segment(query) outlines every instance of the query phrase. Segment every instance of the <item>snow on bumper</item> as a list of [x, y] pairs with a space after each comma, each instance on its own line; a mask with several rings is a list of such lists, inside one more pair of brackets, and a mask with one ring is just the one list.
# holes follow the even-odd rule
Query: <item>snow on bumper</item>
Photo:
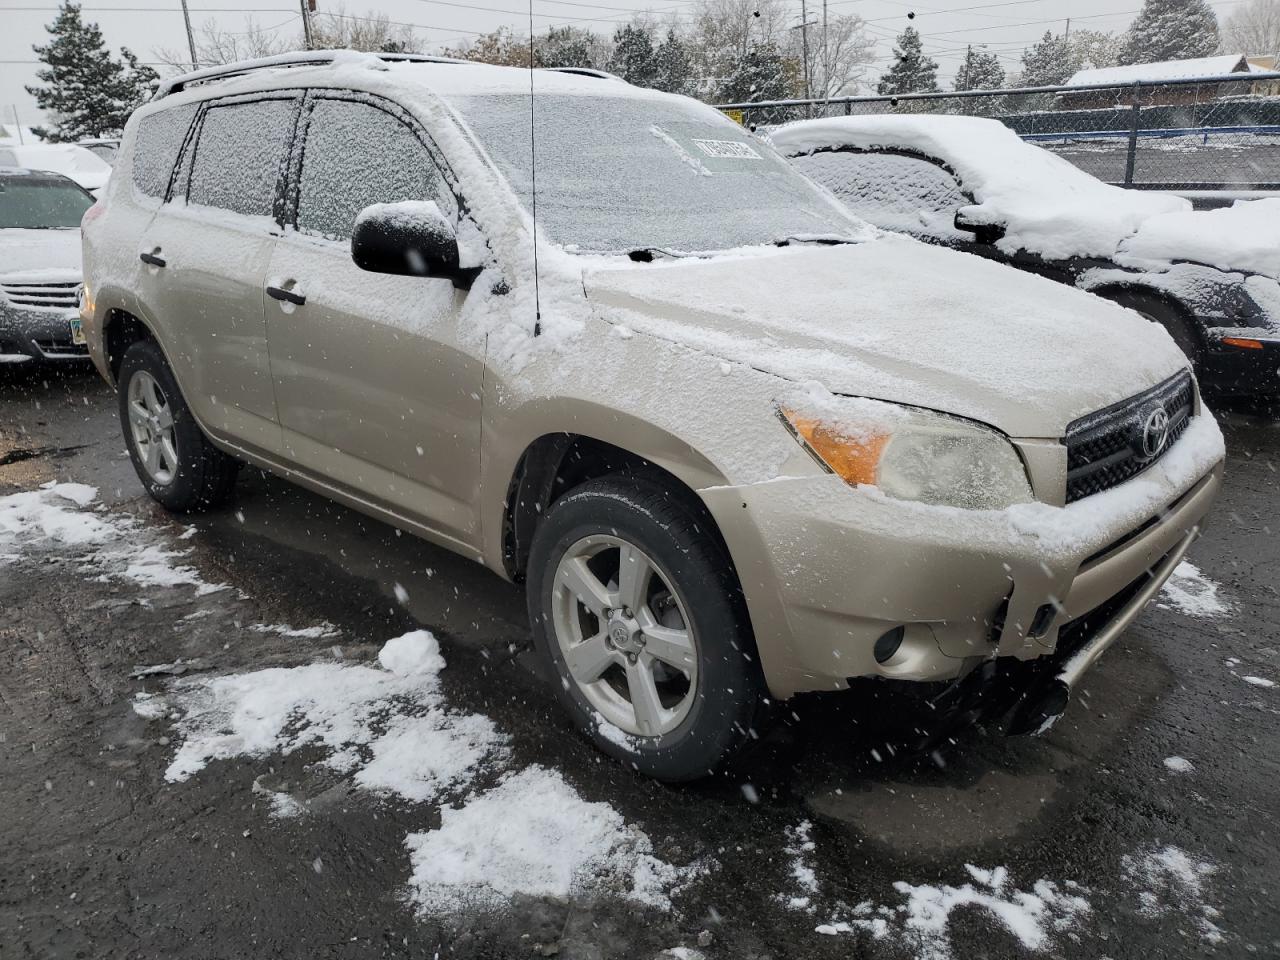
[[[1221, 432], [1210, 415], [1200, 415], [1161, 460], [1123, 485], [1062, 508], [1034, 502], [998, 511], [969, 511], [894, 500], [870, 488], [851, 489], [835, 476], [791, 478], [701, 492], [725, 536], [744, 588], [767, 681], [774, 696], [845, 687], [848, 677], [879, 676], [908, 680], [954, 680], [991, 655], [1031, 659], [1054, 653], [1060, 628], [1118, 595], [1190, 541], [1220, 487], [1224, 450]], [[872, 653], [877, 638], [900, 625], [906, 630], [898, 652], [881, 665]]]

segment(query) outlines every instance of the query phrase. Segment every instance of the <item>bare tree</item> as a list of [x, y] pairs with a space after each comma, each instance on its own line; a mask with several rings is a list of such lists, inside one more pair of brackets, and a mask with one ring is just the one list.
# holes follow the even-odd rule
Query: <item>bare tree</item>
[[[196, 43], [196, 56], [200, 67], [219, 65], [249, 59], [273, 55], [301, 46], [291, 35], [278, 35], [273, 30], [259, 26], [250, 15], [245, 21], [246, 29], [242, 31], [228, 31], [220, 28], [215, 20], [209, 19], [202, 24]], [[185, 71], [191, 68], [189, 51], [160, 48], [155, 51], [156, 58], [164, 64]]]
[[1252, 0], [1235, 11], [1227, 19], [1223, 28], [1223, 46], [1228, 52], [1250, 55], [1274, 55], [1280, 52], [1280, 0]]
[[445, 49], [442, 53], [446, 56], [503, 66], [527, 66], [530, 61], [530, 42], [528, 36], [516, 34], [505, 26], [467, 41], [457, 47]]
[[[815, 99], [855, 93], [862, 84], [868, 67], [874, 60], [874, 40], [867, 35], [864, 21], [856, 15], [828, 16], [825, 33], [821, 21], [808, 27], [808, 68], [809, 86]], [[793, 30], [788, 48], [789, 55], [798, 62], [803, 76], [805, 44], [799, 30]]]
[[387, 15], [370, 10], [361, 16], [349, 14], [341, 2], [333, 11], [312, 15], [313, 46], [320, 49], [348, 49], [370, 52], [421, 52], [421, 47], [410, 26], [392, 23]]
[[692, 46], [694, 72], [702, 81], [700, 85], [704, 90], [713, 89], [731, 75], [753, 47], [782, 49], [789, 46], [787, 32], [795, 12], [792, 4], [784, 0], [697, 0], [686, 35]]

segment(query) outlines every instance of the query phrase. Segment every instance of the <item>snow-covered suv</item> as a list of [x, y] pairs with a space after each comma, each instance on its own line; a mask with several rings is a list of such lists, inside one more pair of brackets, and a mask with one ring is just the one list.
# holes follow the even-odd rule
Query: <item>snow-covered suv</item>
[[526, 586], [536, 643], [561, 677], [555, 693], [598, 747], [659, 778], [694, 778], [718, 767], [752, 732], [764, 704], [873, 677], [932, 683], [936, 716], [1013, 689], [1024, 725], [1061, 710], [1070, 684], [1137, 615], [1185, 553], [1219, 485], [1224, 446], [1179, 349], [1155, 324], [1079, 291], [869, 227], [730, 120], [703, 104], [596, 76], [338, 53], [297, 55], [178, 77], [132, 117], [107, 194], [86, 218], [84, 324], [95, 364], [118, 389], [126, 442], [147, 491], [172, 510], [203, 509], [229, 496], [239, 461], [248, 461], [461, 553]]

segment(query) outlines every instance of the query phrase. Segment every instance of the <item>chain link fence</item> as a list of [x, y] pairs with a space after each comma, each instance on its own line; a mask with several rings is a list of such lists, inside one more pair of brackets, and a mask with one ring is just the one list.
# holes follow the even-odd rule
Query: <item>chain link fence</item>
[[749, 127], [764, 130], [787, 121], [821, 117], [885, 114], [931, 114], [985, 117], [999, 120], [1027, 140], [1051, 150], [1102, 180], [1131, 188], [1182, 191], [1280, 191], [1280, 73], [1252, 73], [1205, 79], [1134, 83], [1116, 86], [1047, 87], [993, 91], [758, 102], [720, 105], [720, 109]]

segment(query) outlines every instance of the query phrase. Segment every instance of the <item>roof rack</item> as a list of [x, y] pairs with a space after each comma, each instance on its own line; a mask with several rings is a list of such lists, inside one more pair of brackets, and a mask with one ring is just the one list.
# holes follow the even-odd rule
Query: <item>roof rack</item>
[[609, 72], [592, 68], [582, 67], [561, 66], [557, 67], [540, 68], [552, 72], [559, 72], [601, 79], [606, 79], [624, 82], [622, 78]]
[[441, 63], [466, 64], [471, 62], [454, 58], [408, 53], [360, 53], [350, 50], [339, 49], [315, 51], [297, 51], [266, 57], [235, 62], [188, 72], [162, 81], [151, 99], [157, 100], [193, 86], [228, 79], [263, 70], [329, 65], [356, 57], [371, 56], [385, 62]]

